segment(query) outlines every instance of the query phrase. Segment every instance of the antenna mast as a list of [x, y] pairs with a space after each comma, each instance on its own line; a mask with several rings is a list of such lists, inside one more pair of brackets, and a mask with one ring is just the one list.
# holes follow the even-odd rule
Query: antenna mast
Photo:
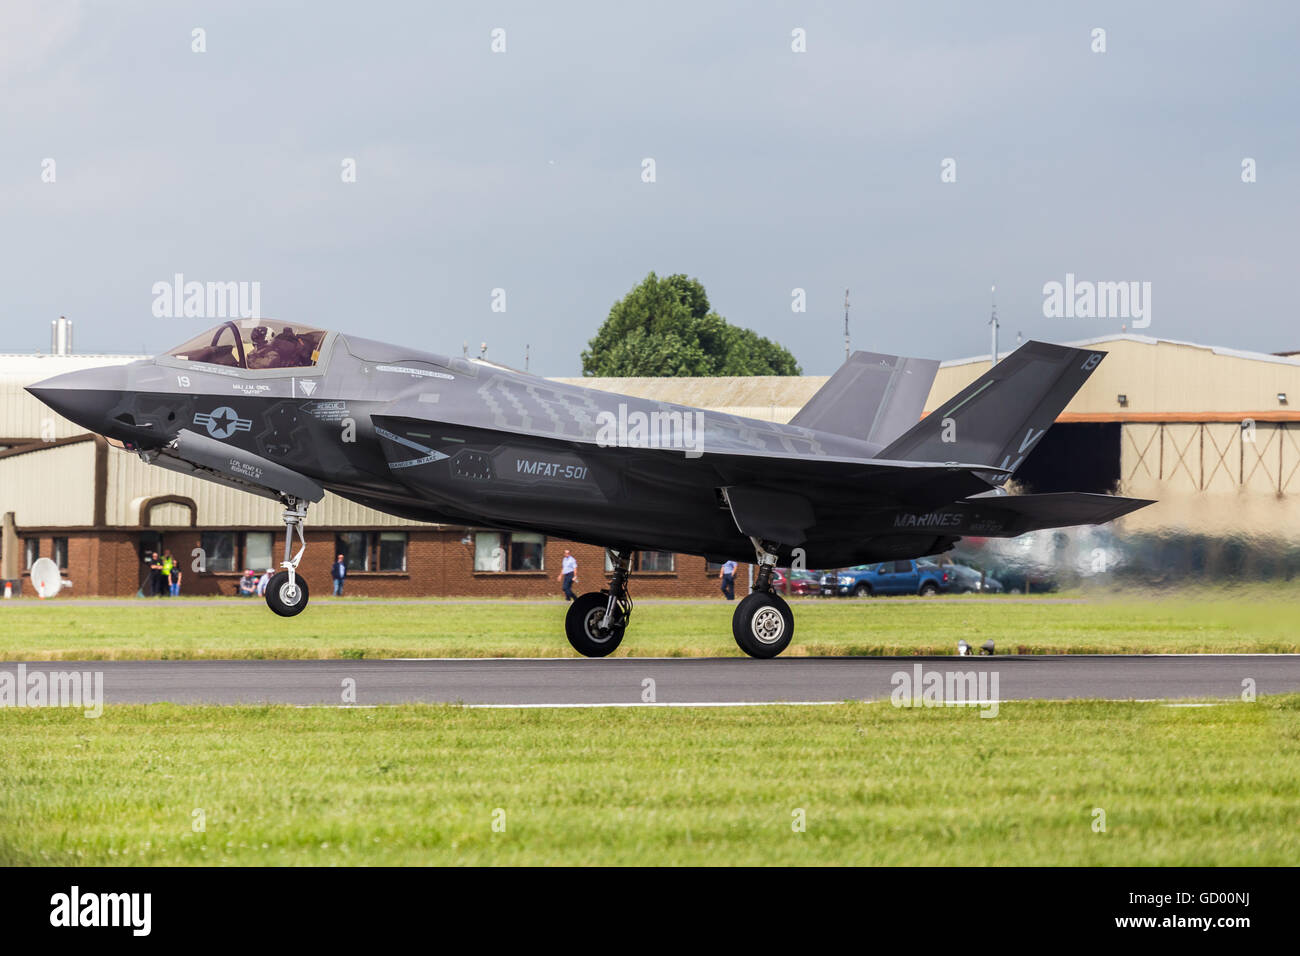
[[996, 365], [998, 361], [998, 329], [999, 325], [996, 310], [996, 285], [991, 286], [992, 311], [989, 323], [991, 327], [991, 365]]
[[849, 289], [846, 288], [844, 305], [845, 309], [844, 323], [844, 335], [846, 362], [850, 357], [850, 343], [849, 320]]

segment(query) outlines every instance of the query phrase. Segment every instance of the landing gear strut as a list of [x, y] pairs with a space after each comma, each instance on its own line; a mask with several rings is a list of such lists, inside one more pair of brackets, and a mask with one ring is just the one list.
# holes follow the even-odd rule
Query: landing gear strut
[[[303, 526], [309, 502], [290, 496], [285, 496], [283, 518], [286, 527], [284, 549], [284, 560], [281, 564], [282, 569], [270, 578], [265, 595], [268, 606], [279, 615], [289, 617], [299, 613], [308, 605], [309, 591], [305, 580], [297, 575], [297, 568], [306, 548]], [[300, 543], [297, 553], [290, 557], [295, 531]]]
[[790, 644], [794, 630], [793, 614], [787, 603], [772, 590], [772, 578], [778, 557], [774, 545], [756, 538], [750, 538], [755, 548], [758, 569], [753, 590], [738, 605], [733, 616], [733, 635], [739, 647], [747, 654], [756, 658], [774, 658]]
[[587, 657], [604, 657], [613, 652], [620, 644], [629, 621], [633, 605], [628, 593], [627, 585], [633, 551], [609, 549], [614, 569], [608, 590], [589, 592], [578, 597], [569, 605], [565, 622], [566, 636], [575, 650]]

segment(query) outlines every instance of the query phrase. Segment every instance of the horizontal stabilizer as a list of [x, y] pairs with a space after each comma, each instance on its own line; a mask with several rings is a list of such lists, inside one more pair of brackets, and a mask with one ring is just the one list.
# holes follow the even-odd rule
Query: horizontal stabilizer
[[1150, 500], [1098, 494], [1069, 492], [998, 496], [982, 494], [965, 498], [964, 503], [978, 509], [981, 514], [994, 514], [1009, 517], [1009, 526], [1018, 534], [1033, 530], [1105, 523], [1154, 503]]
[[938, 462], [950, 461], [979, 462], [1000, 473], [1014, 473], [1102, 360], [1105, 352], [1028, 341], [952, 398], [943, 403], [880, 453], [882, 458]]
[[914, 426], [919, 420], [939, 366], [937, 361], [857, 351], [842, 366], [792, 419], [789, 424], [869, 441], [884, 446]]

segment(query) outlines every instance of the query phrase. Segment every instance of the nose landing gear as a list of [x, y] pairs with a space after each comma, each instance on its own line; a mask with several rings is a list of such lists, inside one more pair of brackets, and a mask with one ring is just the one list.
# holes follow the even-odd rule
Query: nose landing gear
[[741, 650], [752, 657], [766, 659], [776, 657], [789, 645], [794, 633], [793, 615], [789, 605], [772, 590], [772, 578], [778, 556], [775, 550], [770, 550], [767, 543], [757, 538], [751, 538], [755, 548], [758, 568], [754, 587], [750, 594], [740, 601], [733, 615], [733, 636]]
[[609, 549], [609, 553], [613, 561], [614, 571], [608, 590], [584, 593], [569, 605], [565, 622], [566, 636], [575, 650], [587, 657], [606, 657], [619, 647], [629, 622], [633, 604], [627, 590], [627, 584], [633, 551]]
[[[283, 518], [286, 527], [285, 536], [283, 569], [271, 577], [265, 595], [268, 606], [278, 615], [288, 617], [296, 615], [306, 608], [309, 598], [309, 590], [305, 580], [297, 575], [297, 567], [305, 551], [306, 545], [303, 527], [308, 506], [307, 502], [292, 496], [285, 496]], [[300, 543], [297, 553], [290, 557], [295, 531]]]

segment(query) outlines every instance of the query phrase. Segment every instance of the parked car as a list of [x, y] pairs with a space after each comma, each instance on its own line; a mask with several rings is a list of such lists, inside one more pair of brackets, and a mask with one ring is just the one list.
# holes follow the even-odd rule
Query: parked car
[[1027, 570], [1010, 565], [991, 567], [990, 572], [996, 574], [1004, 589], [1013, 593], [1052, 593], [1059, 590], [1059, 583], [1041, 570]]
[[774, 587], [778, 593], [799, 596], [820, 594], [821, 580], [819, 573], [803, 570], [778, 569], [774, 570]]
[[944, 566], [950, 573], [952, 580], [952, 586], [950, 590], [956, 593], [999, 593], [1003, 592], [1003, 586], [998, 579], [965, 565], [954, 563], [950, 563]]
[[914, 560], [899, 560], [859, 566], [826, 573], [821, 577], [821, 591], [822, 595], [854, 596], [858, 597], [897, 594], [918, 594], [927, 596], [951, 589], [952, 579], [948, 570], [924, 559]]

